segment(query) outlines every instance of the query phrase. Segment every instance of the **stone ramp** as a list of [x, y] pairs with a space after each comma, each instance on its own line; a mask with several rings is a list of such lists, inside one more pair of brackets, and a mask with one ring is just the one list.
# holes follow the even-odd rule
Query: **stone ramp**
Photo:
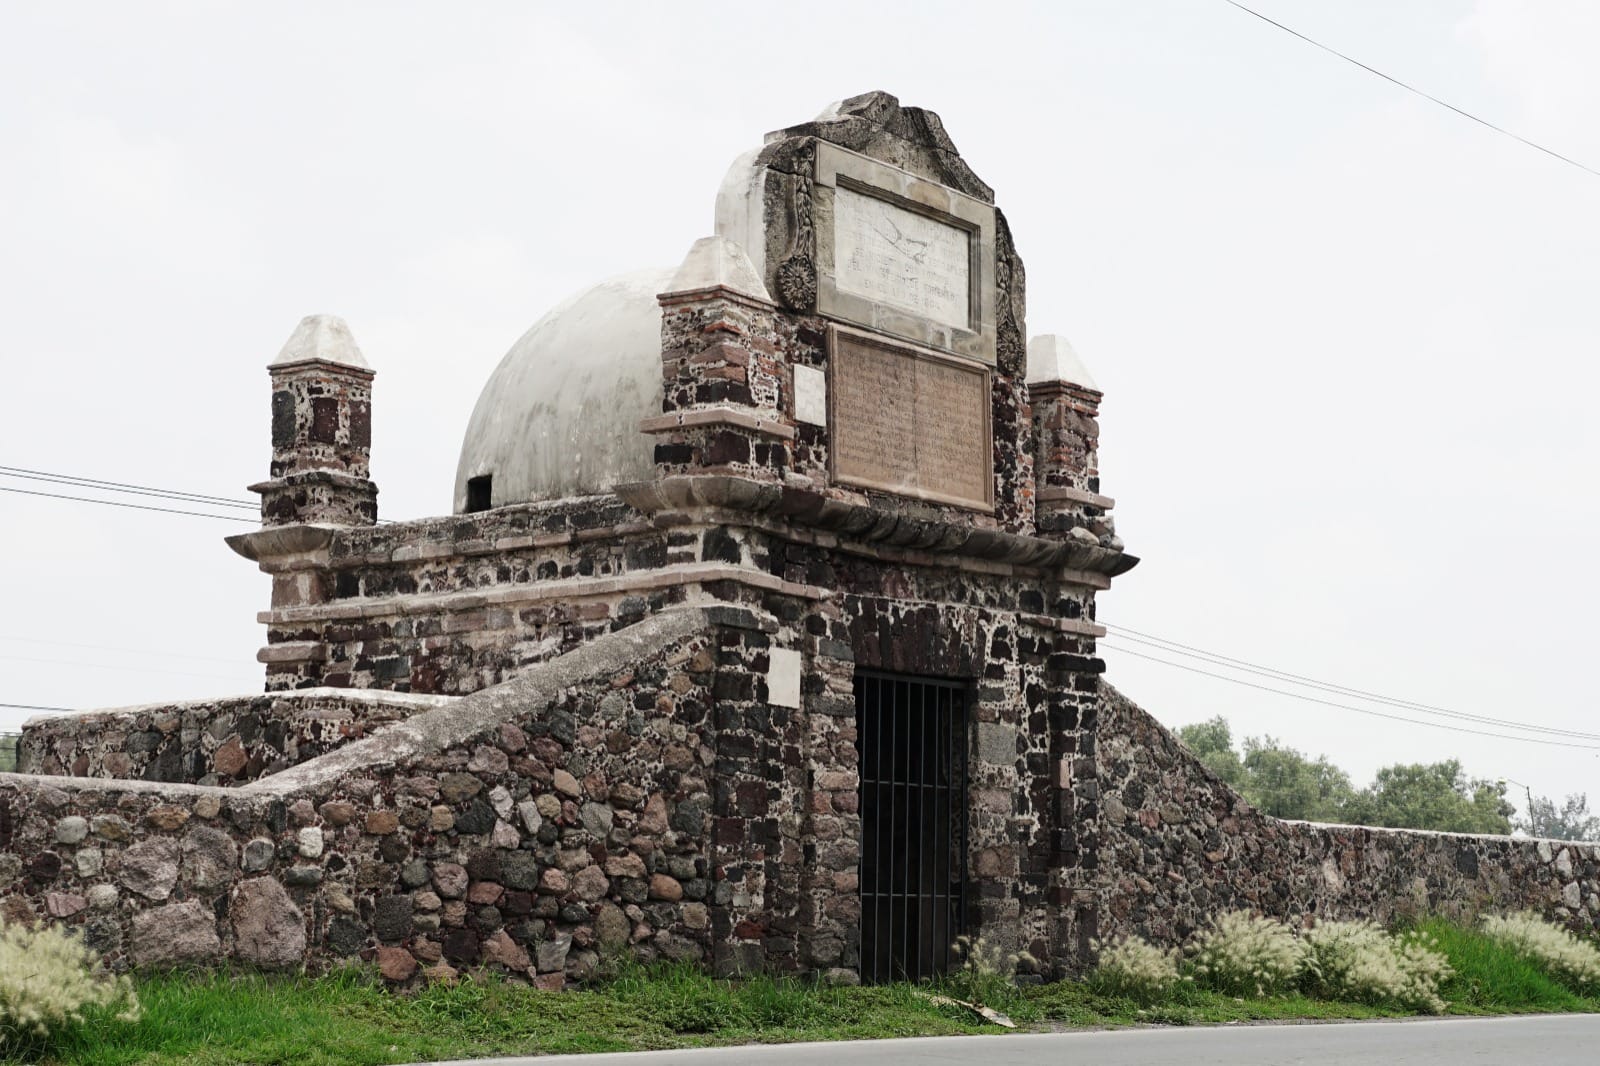
[[[6, 921], [46, 920], [75, 928], [116, 967], [241, 962], [270, 969], [321, 968], [343, 959], [374, 959], [391, 980], [408, 981], [422, 969], [489, 965], [552, 987], [593, 973], [603, 947], [629, 946], [645, 958], [707, 959], [712, 955], [712, 908], [738, 914], [732, 886], [711, 881], [713, 805], [705, 770], [717, 757], [710, 712], [717, 662], [765, 646], [771, 621], [746, 610], [712, 607], [676, 609], [605, 636], [507, 682], [420, 713], [275, 774], [232, 787], [126, 779], [0, 774], [0, 906]], [[760, 865], [740, 875], [740, 892], [761, 892]]]
[[460, 698], [373, 690], [311, 688], [302, 690], [107, 709], [35, 717], [26, 722], [17, 748], [19, 772], [62, 776], [138, 780], [236, 787], [310, 760], [418, 714], [447, 707]]

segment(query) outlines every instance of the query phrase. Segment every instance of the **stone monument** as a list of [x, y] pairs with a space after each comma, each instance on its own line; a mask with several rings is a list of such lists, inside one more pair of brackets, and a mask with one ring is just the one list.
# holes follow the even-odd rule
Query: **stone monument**
[[71, 923], [119, 967], [231, 958], [271, 969], [367, 958], [398, 984], [486, 965], [552, 988], [594, 977], [603, 952], [695, 961], [723, 972], [811, 972], [842, 981], [930, 977], [950, 968], [963, 934], [1027, 954], [1032, 976], [1082, 970], [1094, 937], [1135, 931], [1171, 944], [1218, 908], [1384, 917], [1401, 900], [1495, 899], [1593, 912], [1600, 857], [1525, 842], [1281, 824], [1256, 813], [1101, 679], [1096, 598], [1136, 562], [1116, 534], [1098, 473], [1099, 390], [1064, 337], [1027, 334], [1023, 265], [993, 191], [969, 169], [934, 114], [870, 92], [769, 136], [727, 170], [709, 234], [674, 268], [628, 273], [585, 289], [534, 324], [492, 373], [466, 426], [450, 516], [379, 524], [369, 471], [374, 375], [342, 321], [308, 317], [271, 367], [271, 459], [259, 530], [228, 542], [272, 577], [261, 694], [33, 720], [25, 729], [21, 775], [0, 775], [0, 887], [6, 919]]

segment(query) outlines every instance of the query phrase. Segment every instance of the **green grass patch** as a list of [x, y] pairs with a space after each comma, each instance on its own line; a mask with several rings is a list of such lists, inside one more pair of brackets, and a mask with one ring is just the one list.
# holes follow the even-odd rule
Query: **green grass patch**
[[[434, 1059], [999, 1032], [962, 1007], [934, 1005], [929, 993], [982, 1000], [1028, 1029], [1395, 1017], [1405, 1011], [1290, 994], [1261, 998], [1228, 996], [1183, 982], [1158, 1004], [1098, 993], [1088, 984], [1070, 981], [1023, 988], [965, 973], [931, 989], [902, 985], [845, 989], [789, 979], [716, 980], [687, 967], [631, 968], [592, 988], [550, 994], [490, 976], [408, 993], [390, 993], [369, 969], [348, 969], [320, 977], [172, 973], [145, 975], [136, 982], [144, 1013], [136, 1024], [118, 1024], [98, 1015], [48, 1048], [11, 1044], [2, 1060], [77, 1066], [220, 1066], [237, 1063], [360, 1066]], [[1444, 989], [1452, 1014], [1600, 1011], [1600, 1000], [1569, 992], [1525, 958], [1473, 930], [1432, 919], [1424, 923], [1456, 971]]]
[[1448, 958], [1455, 972], [1442, 988], [1452, 1014], [1594, 1011], [1600, 1006], [1600, 1001], [1574, 993], [1545, 972], [1535, 961], [1490, 938], [1474, 928], [1460, 926], [1436, 917], [1421, 922], [1419, 927], [1434, 937]]

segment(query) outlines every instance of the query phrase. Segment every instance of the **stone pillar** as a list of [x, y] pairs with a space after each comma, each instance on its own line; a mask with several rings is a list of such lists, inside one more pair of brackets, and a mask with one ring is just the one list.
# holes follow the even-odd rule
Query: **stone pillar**
[[655, 455], [660, 476], [719, 474], [764, 481], [780, 481], [792, 465], [793, 423], [783, 415], [789, 384], [787, 363], [777, 351], [775, 307], [743, 248], [724, 237], [707, 237], [696, 242], [659, 300], [662, 306], [663, 414], [642, 420], [640, 430], [657, 436]]
[[262, 497], [263, 527], [305, 524], [344, 526], [373, 525], [377, 518], [377, 488], [370, 479], [371, 389], [374, 373], [361, 354], [343, 320], [332, 315], [315, 315], [304, 318], [269, 368], [272, 385], [272, 452], [270, 479], [250, 487]]
[[1122, 546], [1109, 513], [1115, 500], [1101, 494], [1098, 466], [1099, 407], [1103, 395], [1065, 336], [1047, 334], [1033, 337], [1028, 346], [1028, 384], [1035, 444], [1034, 470], [1036, 502], [1035, 524], [1039, 536], [1071, 537], [1118, 549]]

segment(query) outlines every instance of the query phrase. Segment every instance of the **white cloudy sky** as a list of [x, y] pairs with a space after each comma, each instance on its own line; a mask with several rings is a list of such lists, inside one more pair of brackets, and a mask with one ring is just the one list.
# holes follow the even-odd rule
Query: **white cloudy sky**
[[[863, 4], [5, 3], [0, 18], [0, 464], [239, 497], [267, 469], [267, 363], [303, 313], [343, 314], [378, 372], [374, 468], [391, 518], [446, 512], [460, 437], [479, 387], [508, 345], [554, 301], [600, 276], [671, 263], [710, 228], [713, 195], [726, 164], [767, 130], [807, 119], [832, 99], [877, 87], [939, 112], [972, 166], [996, 189], [1028, 266], [1029, 328], [1069, 335], [1105, 387], [1103, 471], [1127, 543], [1145, 562], [1101, 600], [1104, 620], [1318, 678], [1493, 717], [1594, 730], [1595, 495], [1600, 181], [1420, 100], [1215, 0]], [[222, 544], [228, 523], [0, 494], [0, 702], [89, 707], [255, 688], [266, 580]], [[1600, 169], [1600, 5], [1586, 0], [1259, 0], [1263, 12]], [[1113, 680], [1171, 725], [1225, 713], [1241, 733], [1269, 732], [1366, 777], [1382, 763], [1459, 755], [1474, 773], [1528, 782], [1539, 792], [1600, 791], [1598, 751], [1515, 743], [1381, 721], [1185, 674], [1107, 650]]]

